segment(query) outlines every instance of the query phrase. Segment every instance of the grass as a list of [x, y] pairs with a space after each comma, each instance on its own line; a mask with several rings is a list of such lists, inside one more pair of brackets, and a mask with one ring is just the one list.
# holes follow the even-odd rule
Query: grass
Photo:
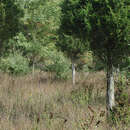
[[[77, 74], [77, 82], [75, 87], [71, 86], [71, 81], [57, 81], [52, 78], [54, 77], [45, 72], [41, 73], [36, 72], [34, 76], [29, 75], [22, 77], [12, 77], [6, 74], [0, 74], [0, 130], [106, 130], [107, 123], [105, 117], [105, 101], [106, 85], [105, 81], [106, 81], [104, 72], [91, 73], [86, 77], [81, 74]], [[129, 129], [124, 126], [120, 129], [122, 130]]]

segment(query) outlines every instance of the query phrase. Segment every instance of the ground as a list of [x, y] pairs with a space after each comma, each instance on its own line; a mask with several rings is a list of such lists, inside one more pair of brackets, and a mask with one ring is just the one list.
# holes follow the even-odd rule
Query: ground
[[32, 77], [32, 74], [22, 77], [13, 77], [6, 74], [0, 74], [0, 130], [107, 130], [105, 129], [112, 130], [127, 130], [130, 128], [124, 126], [120, 126], [114, 129], [107, 126], [106, 119], [106, 106], [105, 102], [106, 90], [106, 81], [105, 74], [102, 70], [101, 72], [91, 73], [87, 75], [78, 73], [76, 77], [77, 77], [77, 81], [75, 86], [72, 86], [71, 80], [65, 81], [59, 81], [55, 79], [51, 73], [37, 72]]

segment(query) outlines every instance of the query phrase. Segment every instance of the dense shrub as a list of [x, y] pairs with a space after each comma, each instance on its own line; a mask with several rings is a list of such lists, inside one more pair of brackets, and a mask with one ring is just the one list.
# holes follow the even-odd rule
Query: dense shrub
[[69, 73], [71, 72], [70, 67], [70, 63], [68, 59], [62, 54], [64, 53], [58, 52], [53, 52], [53, 54], [49, 55], [48, 58], [50, 59], [51, 63], [45, 65], [45, 71], [55, 72], [53, 73], [57, 74], [55, 76], [56, 79], [68, 79], [70, 74]]
[[8, 57], [4, 58], [5, 57], [1, 58], [0, 63], [0, 67], [1, 71], [6, 72], [12, 74], [18, 75], [19, 74], [27, 74], [29, 72], [29, 68], [27, 59], [22, 56], [19, 54], [10, 54]]

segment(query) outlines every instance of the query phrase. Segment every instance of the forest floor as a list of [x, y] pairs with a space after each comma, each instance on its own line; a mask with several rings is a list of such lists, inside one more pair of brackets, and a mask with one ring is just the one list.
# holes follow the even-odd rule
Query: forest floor
[[129, 130], [129, 128], [125, 128], [125, 126], [117, 126], [117, 128], [108, 128], [106, 121], [106, 106], [105, 102], [106, 90], [106, 80], [104, 72], [100, 71], [102, 72], [91, 73], [85, 76], [85, 75], [78, 73], [77, 78], [76, 86], [72, 86], [71, 80], [65, 81], [58, 81], [53, 78], [50, 74], [44, 72], [40, 73], [36, 72], [33, 76], [31, 74], [23, 77], [13, 77], [6, 74], [0, 74], [0, 130], [107, 130], [105, 129], [112, 130]]

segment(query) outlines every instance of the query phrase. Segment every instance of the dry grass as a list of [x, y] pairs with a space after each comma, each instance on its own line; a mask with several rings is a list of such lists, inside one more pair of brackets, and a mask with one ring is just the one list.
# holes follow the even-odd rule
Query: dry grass
[[104, 72], [98, 72], [96, 73], [91, 73], [86, 77], [81, 74], [78, 75], [77, 83], [75, 87], [71, 86], [71, 81], [54, 81], [52, 75], [50, 79], [50, 74], [44, 73], [35, 73], [35, 76], [30, 75], [23, 77], [12, 77], [8, 75], [4, 74], [0, 74], [0, 130], [106, 130], [105, 113], [105, 86], [106, 88], [105, 81], [105, 77]]

